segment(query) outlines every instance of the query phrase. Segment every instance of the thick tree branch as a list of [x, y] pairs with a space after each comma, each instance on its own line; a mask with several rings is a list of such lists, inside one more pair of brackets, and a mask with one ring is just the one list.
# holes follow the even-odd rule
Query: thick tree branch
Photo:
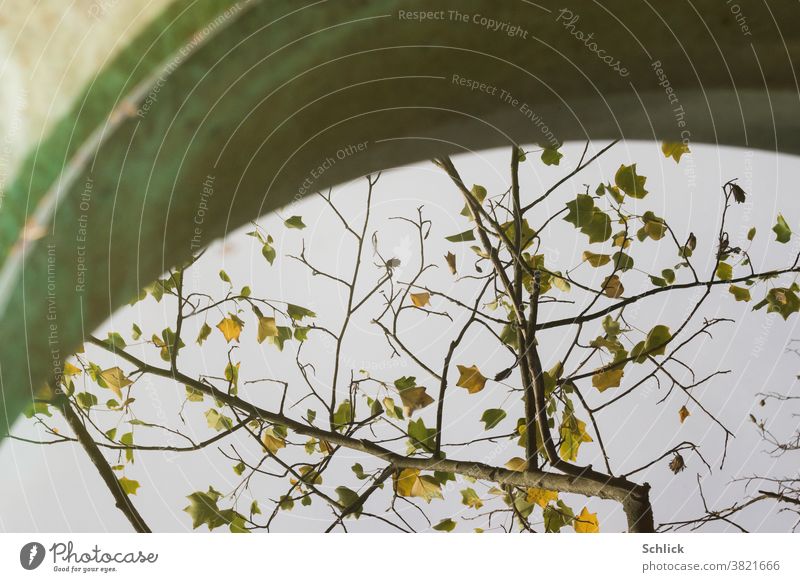
[[[58, 407], [92, 462], [114, 498], [117, 506], [138, 533], [151, 533], [150, 529], [135, 507], [105, 458], [89, 433], [67, 397], [62, 394], [52, 403]], [[167, 378], [172, 374], [169, 370], [164, 370]], [[105, 348], [114, 351], [110, 348], [103, 342], [99, 342]]]
[[[649, 484], [640, 485], [621, 478], [611, 478], [590, 468], [580, 468], [579, 473], [571, 475], [552, 473], [539, 470], [513, 471], [479, 462], [432, 458], [419, 458], [403, 456], [369, 441], [318, 428], [262, 408], [181, 373], [149, 365], [123, 350], [116, 349], [115, 353], [135, 366], [143, 372], [180, 382], [213, 397], [227, 405], [269, 422], [283, 425], [294, 432], [377, 457], [399, 469], [410, 468], [425, 470], [446, 471], [503, 484], [542, 488], [613, 500], [621, 503], [627, 518], [628, 530], [632, 532], [650, 532], [654, 530], [652, 510], [649, 501]], [[91, 336], [87, 341], [108, 351], [112, 349], [105, 342]]]

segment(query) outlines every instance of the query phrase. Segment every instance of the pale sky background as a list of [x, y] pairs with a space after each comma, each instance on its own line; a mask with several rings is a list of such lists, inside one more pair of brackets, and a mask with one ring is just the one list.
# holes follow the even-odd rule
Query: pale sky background
[[[731, 317], [735, 322], [718, 328], [712, 340], [698, 342], [684, 356], [700, 377], [721, 368], [734, 371], [698, 389], [696, 397], [735, 433], [722, 471], [723, 432], [690, 403], [691, 416], [680, 425], [677, 412], [687, 399], [678, 391], [657, 406], [666, 389], [649, 383], [620, 404], [597, 415], [614, 468], [621, 473], [643, 464], [684, 440], [695, 441], [714, 470], [710, 475], [698, 457], [686, 452], [687, 470], [673, 477], [665, 459], [634, 478], [650, 482], [657, 523], [700, 515], [702, 507], [696, 491], [696, 475], [701, 474], [708, 503], [718, 509], [743, 496], [743, 484], [731, 484], [732, 479], [757, 474], [780, 476], [797, 472], [796, 460], [770, 458], [748, 416], [751, 411], [779, 435], [788, 436], [797, 426], [791, 410], [772, 403], [759, 409], [756, 394], [762, 390], [798, 394], [796, 380], [800, 359], [784, 352], [788, 341], [800, 335], [795, 314], [787, 321], [737, 302], [722, 286], [697, 317]], [[747, 203], [731, 208], [728, 226], [732, 245], [743, 245], [750, 225], [759, 229], [751, 253], [756, 271], [788, 265], [799, 250], [796, 238], [787, 245], [776, 244], [771, 229], [779, 210], [795, 230], [800, 230], [799, 164], [797, 158], [765, 152], [695, 145], [679, 165], [663, 156], [655, 143], [622, 143], [558, 191], [545, 206], [552, 213], [586, 187], [610, 180], [621, 163], [637, 162], [650, 194], [635, 207], [665, 217], [682, 241], [693, 230], [699, 240], [694, 262], [700, 273], [709, 273], [722, 199], [720, 185], [734, 177], [749, 194]], [[217, 274], [224, 267], [236, 286], [251, 285], [254, 296], [288, 300], [316, 311], [320, 322], [337, 328], [345, 297], [341, 289], [280, 255], [298, 253], [305, 238], [309, 260], [333, 273], [348, 278], [354, 247], [322, 200], [310, 198], [258, 222], [275, 237], [279, 260], [270, 268], [245, 227], [214, 243], [186, 280], [192, 287], [221, 297], [228, 289]], [[7, 440], [0, 444], [0, 531], [130, 531], [129, 526], [79, 445], [65, 444], [44, 447]], [[440, 267], [425, 276], [425, 284], [461, 297], [471, 282], [456, 283], [441, 258], [449, 249], [457, 254], [460, 274], [475, 274], [469, 245], [448, 243], [443, 237], [468, 229], [457, 192], [441, 171], [426, 163], [386, 172], [376, 186], [371, 233], [377, 229], [382, 256], [402, 259], [396, 278], [405, 282], [417, 259], [416, 235], [408, 225], [388, 218], [400, 215], [411, 217], [421, 204], [434, 225], [427, 247], [429, 260]], [[154, 531], [188, 531], [191, 527], [185, 495], [211, 486], [227, 494], [239, 482], [230, 462], [214, 446], [189, 454], [139, 452], [125, 475], [142, 483], [134, 502]], [[435, 396], [439, 387], [407, 358], [391, 359], [381, 332], [369, 320], [381, 308], [378, 297], [355, 319], [343, 355], [345, 371], [365, 369], [384, 381], [411, 374]], [[485, 435], [479, 419], [485, 409], [500, 406], [509, 395], [504, 387], [490, 381], [485, 390], [472, 396], [454, 385], [458, 375], [453, 369], [446, 410], [445, 443]], [[294, 341], [283, 353], [255, 341], [255, 321], [248, 312], [241, 345], [233, 356], [242, 362], [239, 382], [268, 377], [297, 382]], [[445, 301], [433, 298], [432, 309], [451, 311], [457, 322], [406, 312], [401, 329], [420, 357], [439, 369], [442, 353], [463, 322]], [[144, 377], [133, 386], [137, 418], [175, 425], [184, 388]], [[508, 188], [508, 151], [494, 150], [461, 155], [454, 160], [467, 184], [480, 183], [495, 195]], [[121, 310], [97, 332], [102, 336], [114, 329], [129, 338], [132, 322], [138, 322], [147, 337], [166, 326], [175, 304], [149, 300]], [[560, 167], [546, 167], [532, 154], [521, 170], [523, 196], [530, 201], [577, 164], [583, 144], [566, 144]], [[222, 376], [228, 350], [216, 329], [202, 350], [193, 345], [197, 322], [190, 324], [180, 362], [184, 370]], [[456, 353], [455, 363], [475, 364], [490, 377], [511, 363], [508, 354], [476, 327]], [[625, 313], [644, 328], [677, 322], [697, 293], [691, 291], [644, 301]], [[588, 239], [558, 219], [544, 248], [550, 268], [564, 269], [576, 265]], [[312, 506], [282, 513], [275, 523], [275, 531], [322, 531], [332, 522], [331, 511], [318, 499]], [[437, 500], [425, 507], [432, 522], [453, 516], [460, 532], [486, 526], [485, 520], [467, 521], [459, 490], [470, 485], [482, 494], [486, 488], [459, 481], [443, 501]], [[752, 531], [789, 531], [794, 521], [765, 503], [741, 515], [738, 522]], [[370, 471], [381, 466], [370, 458], [343, 451], [321, 487], [331, 494], [337, 485], [362, 486], [348, 467], [358, 460]], [[522, 451], [512, 440], [452, 451], [451, 458], [476, 459], [500, 465]], [[625, 519], [617, 503], [564, 496], [577, 513], [585, 505], [600, 518], [602, 531], [623, 530]], [[656, 271], [677, 263], [674, 246], [649, 241], [633, 254], [639, 268]], [[335, 189], [335, 200], [346, 217], [360, 222], [366, 183], [361, 180]], [[330, 342], [312, 337], [301, 353], [317, 367], [319, 386], [330, 385]], [[573, 337], [562, 329], [540, 334], [545, 368], [551, 367]], [[203, 415], [208, 403], [186, 405], [183, 431], [199, 441], [211, 436]], [[287, 486], [255, 480], [252, 491], [266, 516]], [[278, 394], [273, 385], [255, 384], [240, 388], [241, 395], [275, 408]], [[350, 531], [387, 531], [385, 524], [365, 518], [347, 521]], [[156, 430], [135, 426], [137, 443], [172, 442]], [[246, 451], [253, 460], [260, 452], [237, 434], [218, 446]], [[381, 274], [367, 253], [361, 289], [367, 290]], [[597, 286], [603, 271], [582, 265], [573, 276]], [[31, 420], [22, 419], [12, 428], [15, 435], [36, 438], [38, 431]], [[281, 218], [299, 214], [309, 227], [302, 231], [282, 229]], [[595, 443], [583, 446], [578, 462], [600, 464]], [[516, 407], [493, 433], [510, 432], [522, 408]], [[371, 499], [366, 508], [379, 514], [387, 508], [387, 492]], [[592, 403], [608, 400], [610, 391], [600, 396], [587, 383], [581, 386]], [[622, 278], [631, 293], [642, 285], [641, 277], [631, 273]], [[427, 529], [415, 509], [402, 512], [419, 530]], [[106, 429], [114, 424], [114, 413], [91, 413]], [[428, 426], [433, 425], [434, 405], [421, 412]], [[623, 387], [643, 373], [627, 369]], [[309, 400], [290, 412], [298, 419], [309, 406]], [[564, 316], [556, 307], [546, 309], [543, 318]], [[156, 351], [147, 347], [140, 352], [160, 364]], [[216, 313], [208, 318], [212, 328], [222, 316]], [[115, 365], [110, 357], [96, 358], [106, 366]], [[246, 511], [250, 498], [245, 496], [239, 510]]]

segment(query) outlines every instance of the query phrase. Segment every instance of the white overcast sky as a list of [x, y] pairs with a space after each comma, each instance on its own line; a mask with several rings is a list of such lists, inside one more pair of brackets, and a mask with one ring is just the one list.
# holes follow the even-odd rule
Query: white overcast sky
[[[701, 473], [708, 502], [717, 508], [742, 496], [743, 485], [730, 483], [735, 478], [767, 473], [778, 475], [797, 471], [795, 463], [770, 458], [747, 416], [769, 417], [772, 430], [786, 436], [797, 426], [791, 410], [772, 404], [758, 410], [756, 394], [762, 390], [799, 394], [795, 381], [800, 359], [784, 351], [789, 340], [800, 335], [795, 314], [788, 322], [735, 302], [723, 287], [700, 316], [732, 318], [735, 322], [719, 329], [712, 340], [699, 342], [686, 358], [700, 375], [719, 369], [733, 370], [698, 390], [697, 398], [736, 434], [721, 471], [722, 432], [690, 403], [691, 417], [681, 426], [676, 413], [687, 400], [677, 393], [658, 406], [666, 388], [644, 387], [624, 404], [599, 415], [611, 459], [620, 472], [634, 468], [685, 439], [697, 442], [714, 470], [710, 475], [697, 457], [686, 453], [687, 470], [674, 477], [662, 461], [636, 479], [650, 481], [657, 523], [697, 515], [701, 509], [695, 478]], [[636, 207], [665, 217], [681, 237], [694, 230], [698, 238], [697, 267], [707, 274], [721, 205], [720, 185], [734, 177], [749, 194], [748, 203], [732, 208], [728, 228], [733, 246], [742, 243], [750, 225], [759, 230], [751, 255], [757, 271], [787, 264], [798, 250], [796, 243], [776, 245], [771, 228], [779, 211], [800, 231], [800, 197], [796, 194], [800, 170], [797, 158], [765, 152], [695, 145], [679, 165], [662, 157], [657, 143], [620, 143], [598, 163], [561, 188], [547, 209], [554, 212], [588, 184], [611, 180], [620, 163], [638, 162], [639, 173], [648, 176], [649, 196]], [[130, 531], [79, 445], [67, 444], [43, 447], [7, 440], [0, 445], [0, 531]], [[399, 256], [406, 266], [413, 263], [417, 244], [408, 226], [388, 219], [396, 215], [411, 216], [422, 203], [435, 226], [428, 248], [430, 258], [441, 266], [426, 282], [443, 290], [457, 289], [441, 258], [450, 249], [458, 252], [460, 273], [473, 268], [466, 245], [450, 245], [442, 237], [467, 229], [456, 192], [443, 174], [428, 163], [386, 172], [377, 186], [373, 221], [384, 257]], [[257, 296], [286, 299], [317, 311], [321, 320], [335, 325], [344, 297], [335, 285], [310, 276], [297, 264], [282, 258], [268, 269], [246, 227], [213, 244], [189, 277], [193, 287], [222, 295], [226, 288], [216, 275], [222, 265], [237, 286], [250, 285]], [[214, 447], [188, 455], [140, 453], [125, 474], [143, 485], [133, 500], [154, 531], [185, 531], [191, 527], [185, 495], [210, 486], [227, 493], [237, 482], [230, 463]], [[353, 249], [320, 199], [308, 199], [280, 212], [282, 218], [299, 213], [309, 227], [303, 231], [282, 231], [279, 216], [265, 217], [259, 222], [276, 237], [279, 253], [297, 253], [304, 237], [313, 262], [346, 277]], [[366, 316], [354, 322], [351, 339], [345, 346], [344, 360], [353, 370], [363, 368], [386, 380], [413, 374], [434, 393], [432, 382], [407, 360], [389, 360], [384, 340]], [[462, 389], [451, 388], [445, 425], [446, 443], [482, 433], [481, 411], [501, 404], [506, 395], [490, 383], [485, 391], [469, 397]], [[272, 347], [255, 343], [252, 319], [235, 358], [242, 360], [242, 381], [264, 377], [292, 378], [294, 347], [279, 355]], [[508, 188], [506, 149], [462, 155], [454, 159], [467, 183], [481, 183], [494, 195]], [[142, 380], [135, 387], [137, 417], [173, 423], [183, 395], [169, 382]], [[457, 328], [443, 319], [408, 317], [403, 332], [415, 342], [421, 356], [434, 362]], [[576, 164], [583, 144], [566, 144], [560, 168], [545, 168], [534, 155], [522, 167], [523, 194], [530, 200]], [[127, 335], [134, 320], [149, 334], [165, 327], [169, 308], [149, 300], [119, 311], [98, 333], [117, 330]], [[677, 322], [695, 295], [691, 293], [649, 301], [628, 312], [645, 329], [659, 322]], [[456, 363], [477, 364], [489, 377], [507, 365], [509, 357], [479, 333], [468, 335]], [[572, 264], [587, 247], [585, 237], [576, 238], [569, 224], [556, 225], [545, 247], [549, 263], [561, 269]], [[216, 332], [203, 350], [188, 347], [181, 355], [185, 368], [220, 375], [226, 348]], [[330, 523], [330, 511], [317, 501], [313, 507], [281, 515], [276, 530], [321, 531]], [[787, 531], [793, 520], [764, 506], [742, 515], [741, 524], [752, 530]], [[576, 512], [584, 504], [598, 513], [604, 531], [624, 529], [624, 517], [615, 503], [572, 498]], [[343, 452], [341, 464], [325, 475], [325, 488], [358, 485], [348, 467], [357, 460], [369, 469], [379, 466], [367, 458]], [[665, 268], [676, 263], [674, 248], [650, 242], [635, 255], [639, 266]], [[359, 180], [334, 190], [345, 216], [359, 220], [365, 183]], [[456, 458], [475, 457], [499, 465], [520, 452], [514, 444], [453, 453]], [[428, 508], [433, 523], [450, 515], [461, 521], [460, 484], [445, 501], [434, 501]], [[199, 441], [210, 436], [202, 414], [207, 405], [189, 405], [185, 430]], [[560, 330], [539, 338], [546, 365], [573, 337]], [[270, 501], [285, 491], [265, 486], [254, 491], [265, 513], [271, 510]], [[318, 363], [324, 377], [330, 352], [310, 345], [303, 354]], [[383, 524], [364, 518], [347, 524], [352, 531], [385, 531]], [[32, 421], [21, 419], [12, 429], [17, 436], [37, 437]], [[272, 403], [263, 383], [242, 390], [259, 402]], [[137, 442], [158, 442], [159, 435], [137, 427]], [[600, 463], [591, 444], [578, 461]], [[380, 272], [366, 262], [364, 289]], [[590, 282], [593, 273], [584, 265], [574, 275]], [[479, 522], [461, 522], [457, 531], [485, 525]], [[511, 430], [516, 415], [511, 413], [501, 426]], [[406, 514], [421, 530], [426, 528], [416, 515]], [[257, 454], [250, 445], [233, 438], [236, 445]], [[433, 406], [422, 414], [430, 427]], [[385, 510], [385, 498], [369, 508]], [[100, 423], [110, 423], [109, 416], [98, 415]], [[434, 301], [433, 308], [448, 307]]]

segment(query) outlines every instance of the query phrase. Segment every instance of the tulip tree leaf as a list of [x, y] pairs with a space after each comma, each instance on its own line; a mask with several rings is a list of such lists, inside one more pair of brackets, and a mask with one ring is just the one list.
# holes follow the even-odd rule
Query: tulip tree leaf
[[791, 229], [782, 214], [778, 214], [776, 225], [771, 229], [775, 232], [777, 241], [784, 244], [790, 240], [792, 233]]
[[611, 237], [611, 220], [609, 216], [594, 205], [594, 200], [590, 195], [584, 194], [579, 194], [574, 201], [566, 203], [569, 212], [563, 219], [572, 224], [582, 232], [588, 236], [590, 243], [604, 242]]
[[676, 163], [679, 163], [683, 154], [687, 153], [691, 153], [688, 145], [682, 142], [667, 142], [663, 142], [661, 147], [663, 155], [667, 158], [673, 158]]
[[487, 409], [483, 414], [481, 418], [481, 422], [485, 423], [485, 430], [490, 430], [497, 426], [502, 420], [506, 418], [507, 414], [504, 410], [500, 409]]
[[636, 163], [629, 166], [621, 165], [615, 175], [615, 185], [632, 198], [640, 199], [644, 198], [648, 192], [645, 188], [646, 177], [638, 175], [636, 168]]

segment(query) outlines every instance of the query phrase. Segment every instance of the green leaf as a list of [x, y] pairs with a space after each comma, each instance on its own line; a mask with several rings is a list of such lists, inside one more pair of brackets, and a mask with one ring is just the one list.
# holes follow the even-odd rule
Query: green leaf
[[262, 254], [271, 266], [273, 264], [276, 257], [276, 252], [274, 248], [268, 243], [264, 243], [262, 246]]
[[225, 520], [221, 515], [217, 503], [222, 494], [210, 487], [208, 492], [204, 492], [198, 491], [186, 497], [190, 500], [190, 505], [183, 509], [192, 517], [192, 524], [194, 530], [203, 525], [207, 525], [210, 531], [225, 524]]
[[769, 314], [773, 312], [778, 313], [786, 320], [793, 313], [800, 311], [800, 299], [797, 294], [798, 288], [797, 284], [793, 284], [791, 288], [773, 288], [769, 290], [764, 300], [763, 300], [753, 307], [753, 310], [759, 310], [767, 305]]
[[229, 430], [232, 428], [233, 424], [232, 420], [228, 417], [221, 414], [215, 409], [209, 409], [205, 414], [208, 426], [210, 428], [218, 432], [225, 430]]
[[747, 236], [747, 240], [749, 241], [753, 241], [756, 235], [757, 231], [755, 227], [752, 227], [748, 232]]
[[139, 340], [142, 335], [142, 331], [140, 327], [135, 323], [133, 323], [132, 326], [132, 331], [131, 336], [134, 341]]
[[719, 262], [717, 266], [716, 273], [717, 278], [723, 281], [730, 281], [733, 277], [733, 270], [732, 266], [724, 262]]
[[666, 350], [667, 344], [672, 338], [671, 333], [668, 327], [663, 325], [657, 325], [650, 330], [644, 341], [638, 343], [631, 351], [631, 356], [636, 363], [642, 363], [646, 361], [648, 356], [663, 355]]
[[434, 479], [441, 485], [446, 485], [447, 482], [452, 481], [456, 482], [456, 475], [452, 472], [434, 470]]
[[186, 393], [186, 400], [193, 402], [202, 402], [204, 399], [204, 393], [190, 386], [186, 385], [185, 387]]
[[[123, 434], [120, 438], [120, 443], [128, 447], [132, 447], [134, 445], [133, 434], [132, 432], [128, 432]], [[125, 451], [126, 461], [132, 463], [134, 460], [134, 450], [131, 448], [126, 448]]]
[[352, 408], [349, 400], [345, 400], [341, 402], [333, 416], [334, 430], [344, 430], [351, 421]]
[[364, 472], [363, 466], [359, 463], [355, 463], [351, 468], [351, 469], [355, 474], [358, 479], [362, 480], [366, 479], [370, 476]]
[[283, 326], [278, 326], [277, 328], [278, 334], [274, 336], [269, 336], [266, 338], [268, 342], [274, 345], [281, 351], [283, 350], [285, 342], [291, 340], [293, 336], [292, 328]]
[[285, 226], [289, 228], [296, 229], [303, 229], [307, 227], [303, 222], [301, 216], [293, 216], [288, 219], [284, 221]]
[[129, 495], [136, 495], [137, 491], [140, 486], [139, 481], [131, 480], [123, 476], [119, 478], [119, 482], [124, 492]]
[[588, 262], [592, 267], [597, 268], [601, 267], [607, 264], [611, 261], [611, 257], [606, 254], [596, 254], [591, 252], [587, 250], [582, 253], [582, 260]]
[[609, 315], [607, 315], [602, 321], [602, 325], [605, 332], [609, 338], [616, 338], [619, 334], [621, 330], [621, 326], [618, 320], [616, 320]]
[[625, 272], [633, 268], [635, 263], [633, 258], [629, 255], [621, 251], [617, 251], [613, 256], [615, 270], [619, 270]]
[[545, 531], [549, 533], [557, 533], [564, 527], [571, 524], [574, 519], [574, 511], [565, 504], [562, 500], [558, 500], [555, 506], [551, 504], [544, 508], [543, 513]]
[[601, 242], [608, 240], [611, 236], [611, 221], [608, 215], [595, 206], [593, 198], [589, 195], [583, 194], [579, 194], [574, 201], [565, 203], [569, 211], [564, 220], [571, 223], [583, 233], [587, 235], [590, 243]]
[[578, 419], [574, 415], [569, 406], [564, 413], [559, 431], [561, 438], [561, 445], [559, 451], [560, 456], [565, 460], [570, 461], [576, 461], [578, 456], [580, 445], [585, 442], [592, 442], [592, 438], [586, 431], [586, 423]]
[[619, 387], [625, 371], [621, 368], [609, 369], [596, 371], [592, 377], [592, 384], [598, 391], [602, 392], [609, 388]]
[[75, 395], [75, 397], [79, 406], [80, 407], [87, 410], [94, 406], [98, 405], [98, 399], [94, 394], [87, 392], [80, 392]]
[[[335, 489], [338, 496], [339, 503], [343, 509], [349, 508], [352, 505], [357, 503], [359, 499], [358, 493], [344, 486], [340, 486]], [[360, 516], [363, 508], [360, 504], [348, 515], [355, 517], [357, 520]]]
[[666, 158], [672, 157], [676, 163], [679, 163], [682, 155], [690, 152], [689, 146], [682, 142], [670, 142], [664, 141], [662, 144], [662, 152]]
[[226, 271], [222, 270], [219, 271], [219, 276], [221, 280], [230, 284], [231, 280]]
[[107, 339], [105, 343], [117, 349], [122, 350], [126, 349], [126, 343], [120, 334], [116, 332], [109, 332]]
[[624, 192], [633, 198], [640, 199], [644, 198], [648, 192], [645, 188], [646, 177], [638, 175], [636, 171], [636, 163], [626, 167], [623, 163], [615, 174], [615, 184]]
[[29, 419], [36, 415], [40, 414], [45, 416], [52, 417], [52, 413], [50, 412], [48, 404], [45, 402], [32, 402], [29, 406], [24, 413], [25, 417]]
[[419, 449], [424, 449], [432, 453], [435, 449], [435, 442], [436, 430], [433, 428], [429, 429], [426, 427], [422, 418], [421, 418], [416, 421], [410, 421], [407, 430], [409, 436], [413, 447]]
[[734, 296], [736, 301], [750, 302], [751, 298], [750, 290], [742, 287], [731, 285], [728, 291]]
[[777, 241], [784, 244], [790, 240], [792, 232], [790, 228], [782, 214], [778, 214], [777, 221], [776, 225], [771, 229], [775, 232]]
[[454, 243], [472, 241], [476, 240], [475, 234], [473, 229], [469, 229], [464, 232], [449, 236], [445, 237], [448, 241]]
[[212, 329], [207, 323], [203, 323], [203, 325], [200, 330], [197, 337], [196, 342], [198, 345], [202, 345], [209, 336], [212, 330]]
[[388, 417], [403, 421], [404, 417], [403, 410], [395, 404], [394, 400], [390, 397], [385, 397], [383, 400], [383, 404]]
[[557, 148], [544, 148], [541, 155], [541, 159], [544, 164], [548, 166], [554, 165], [558, 166], [563, 156], [558, 150]]
[[477, 494], [473, 488], [467, 488], [461, 491], [462, 498], [462, 502], [465, 506], [470, 507], [475, 509], [479, 509], [483, 506], [483, 502]]
[[275, 318], [272, 317], [258, 316], [258, 324], [257, 339], [258, 343], [262, 343], [267, 337], [277, 337], [279, 333]]
[[303, 307], [291, 304], [288, 304], [287, 308], [287, 312], [290, 318], [294, 321], [302, 321], [305, 317], [313, 318], [317, 315], [312, 311]]
[[433, 530], [444, 532], [452, 532], [456, 526], [456, 522], [449, 518], [441, 520], [437, 525], [433, 526]]
[[225, 379], [229, 382], [230, 390], [231, 395], [236, 396], [238, 391], [238, 380], [239, 376], [240, 362], [234, 364], [231, 362], [229, 362], [226, 367], [224, 373]]
[[506, 418], [507, 414], [504, 410], [500, 409], [487, 409], [483, 414], [481, 418], [481, 422], [485, 423], [485, 430], [490, 430], [497, 426], [502, 420]]
[[[485, 199], [487, 195], [487, 190], [483, 186], [477, 185], [473, 185], [471, 192], [474, 199], [481, 205]], [[465, 204], [460, 214], [474, 221], [474, 218], [468, 204]]]
[[668, 231], [668, 228], [666, 222], [663, 218], [656, 216], [652, 211], [646, 211], [641, 218], [643, 226], [637, 233], [637, 238], [641, 241], [648, 237], [653, 240], [657, 241], [662, 239]]
[[[521, 224], [521, 229], [520, 240], [522, 249], [526, 249], [532, 245], [535, 239], [536, 235], [535, 231], [530, 226], [527, 219], [522, 219]], [[501, 225], [501, 228], [506, 237], [513, 242], [516, 237], [516, 229], [514, 221], [509, 221]]]

